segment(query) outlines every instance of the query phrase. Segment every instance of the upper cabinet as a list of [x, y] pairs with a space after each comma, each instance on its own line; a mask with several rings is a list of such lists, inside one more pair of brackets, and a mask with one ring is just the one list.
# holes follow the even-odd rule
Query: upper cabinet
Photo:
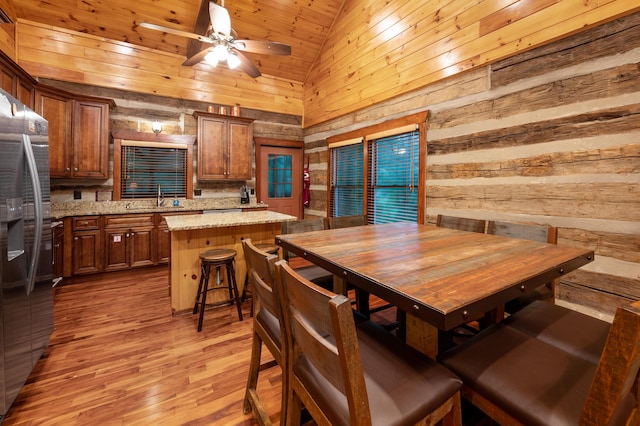
[[49, 130], [50, 178], [108, 179], [109, 131], [110, 108], [115, 105], [113, 100], [75, 95], [59, 90], [42, 86], [38, 86], [36, 90], [36, 111], [49, 121]]
[[37, 83], [35, 80], [0, 50], [0, 87], [11, 95], [30, 108], [34, 108], [34, 88]]
[[193, 116], [197, 118], [198, 125], [197, 134], [197, 177], [199, 181], [216, 180], [248, 180], [252, 179], [253, 153], [253, 119], [195, 111]]

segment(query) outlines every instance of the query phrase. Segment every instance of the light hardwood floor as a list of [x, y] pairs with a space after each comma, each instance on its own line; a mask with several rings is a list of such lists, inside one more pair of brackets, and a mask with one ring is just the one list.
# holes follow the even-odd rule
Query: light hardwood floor
[[[48, 350], [38, 363], [4, 421], [5, 425], [225, 425], [257, 425], [252, 414], [243, 415], [242, 406], [250, 356], [251, 322], [248, 301], [243, 304], [245, 320], [239, 323], [235, 307], [219, 307], [206, 312], [202, 332], [196, 332], [196, 315], [171, 316], [168, 289], [168, 272], [166, 266], [146, 269], [88, 276], [63, 281], [55, 290], [54, 303], [55, 327]], [[274, 422], [278, 420], [280, 399], [280, 372], [278, 367], [260, 372], [259, 391]], [[263, 356], [268, 357], [268, 351], [264, 349]]]

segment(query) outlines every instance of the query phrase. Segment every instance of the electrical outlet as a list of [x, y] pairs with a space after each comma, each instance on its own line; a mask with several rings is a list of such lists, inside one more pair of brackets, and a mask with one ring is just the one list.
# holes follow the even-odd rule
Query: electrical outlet
[[73, 192], [73, 196], [74, 200], [79, 200], [83, 197], [82, 196], [81, 190], [74, 190]]

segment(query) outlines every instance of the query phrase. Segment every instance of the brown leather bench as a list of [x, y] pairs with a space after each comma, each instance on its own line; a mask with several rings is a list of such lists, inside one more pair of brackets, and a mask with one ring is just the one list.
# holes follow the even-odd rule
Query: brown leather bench
[[544, 301], [536, 301], [519, 311], [504, 320], [503, 324], [508, 325], [543, 341], [564, 351], [580, 357], [595, 365], [599, 362], [611, 324], [593, 317]]
[[589, 323], [601, 325], [558, 306], [552, 308], [540, 307], [553, 315], [549, 318], [536, 317], [536, 308], [531, 308], [522, 316], [491, 326], [466, 342], [440, 355], [439, 360], [463, 379], [463, 396], [500, 424], [555, 425], [572, 425], [583, 424], [598, 425], [621, 424], [638, 424], [639, 418], [636, 397], [640, 356], [640, 303], [618, 309], [597, 365], [592, 362], [601, 336], [584, 340], [585, 336], [575, 337], [580, 326], [589, 327]]

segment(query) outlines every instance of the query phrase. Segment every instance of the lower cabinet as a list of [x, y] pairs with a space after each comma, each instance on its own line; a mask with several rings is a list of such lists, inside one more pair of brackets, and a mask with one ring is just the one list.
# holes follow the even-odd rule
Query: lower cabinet
[[102, 255], [102, 237], [101, 220], [100, 216], [73, 217], [72, 242], [72, 274], [83, 274], [100, 272], [103, 270]]
[[154, 223], [154, 214], [144, 215], [143, 214], [130, 215], [106, 216], [104, 230], [106, 243], [104, 256], [105, 260], [104, 272], [125, 269], [136, 267], [153, 265], [155, 257], [153, 253], [155, 228]]
[[124, 270], [139, 267], [168, 263], [170, 255], [170, 232], [163, 217], [168, 215], [189, 214], [198, 213], [193, 211], [180, 212], [139, 214], [82, 216], [65, 219], [64, 236], [61, 242], [66, 241], [70, 246], [69, 253], [65, 245], [64, 252], [71, 255], [71, 265], [65, 264], [63, 270], [64, 276]]

